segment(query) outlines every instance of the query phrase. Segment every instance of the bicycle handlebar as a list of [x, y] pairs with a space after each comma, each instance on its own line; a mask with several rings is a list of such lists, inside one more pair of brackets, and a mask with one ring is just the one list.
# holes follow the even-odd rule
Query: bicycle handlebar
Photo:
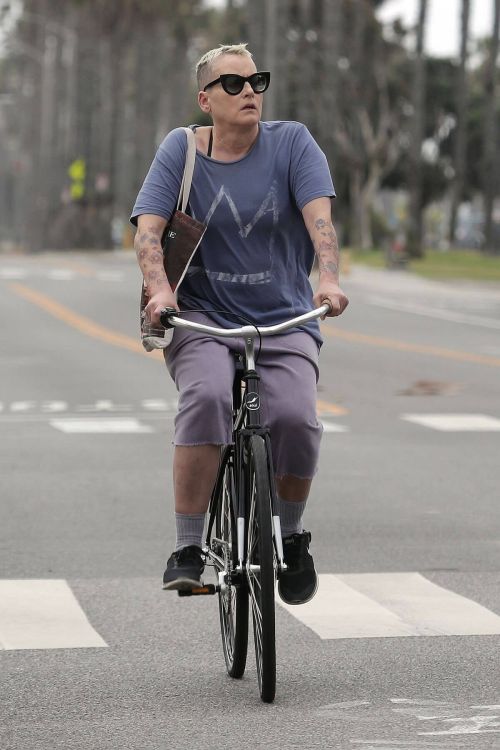
[[208, 325], [184, 319], [175, 314], [178, 311], [173, 308], [164, 308], [160, 314], [160, 320], [162, 325], [166, 328], [177, 327], [221, 337], [245, 337], [267, 336], [274, 335], [318, 318], [326, 314], [331, 308], [329, 304], [325, 303], [318, 308], [309, 312], [275, 325], [267, 326], [246, 325], [241, 327], [227, 329]]

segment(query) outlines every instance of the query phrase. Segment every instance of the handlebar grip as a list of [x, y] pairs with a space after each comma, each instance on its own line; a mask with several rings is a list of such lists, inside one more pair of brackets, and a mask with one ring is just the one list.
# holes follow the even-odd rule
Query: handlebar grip
[[169, 316], [177, 314], [178, 311], [174, 308], [168, 307], [162, 309], [160, 313], [160, 321], [163, 327], [167, 329], [174, 327], [169, 323]]

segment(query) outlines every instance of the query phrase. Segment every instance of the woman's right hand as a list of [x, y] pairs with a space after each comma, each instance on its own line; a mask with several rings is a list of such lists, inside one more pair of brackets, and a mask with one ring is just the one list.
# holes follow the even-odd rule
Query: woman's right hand
[[160, 312], [165, 308], [175, 308], [178, 312], [179, 308], [175, 296], [170, 287], [171, 286], [165, 286], [155, 293], [150, 299], [144, 310], [145, 314], [145, 319], [150, 322], [154, 327], [161, 327], [160, 318]]

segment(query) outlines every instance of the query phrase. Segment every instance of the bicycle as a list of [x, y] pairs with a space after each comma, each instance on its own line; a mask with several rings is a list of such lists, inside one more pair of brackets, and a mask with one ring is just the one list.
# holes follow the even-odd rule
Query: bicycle
[[203, 552], [207, 565], [214, 567], [217, 582], [188, 591], [178, 591], [180, 596], [218, 594], [222, 643], [227, 672], [233, 679], [241, 678], [245, 671], [248, 646], [249, 600], [251, 604], [254, 641], [260, 697], [265, 702], [273, 702], [276, 690], [275, 604], [275, 584], [285, 567], [279, 515], [275, 511], [276, 495], [269, 430], [261, 425], [260, 412], [259, 377], [256, 367], [255, 339], [280, 333], [325, 315], [331, 309], [327, 303], [319, 308], [277, 325], [262, 327], [250, 325], [229, 329], [210, 326], [181, 318], [174, 308], [165, 308], [159, 317], [166, 328], [177, 327], [221, 337], [240, 337], [245, 339], [245, 354], [236, 356], [236, 367], [233, 385], [233, 443], [222, 448], [218, 473], [210, 501], [207, 527]]

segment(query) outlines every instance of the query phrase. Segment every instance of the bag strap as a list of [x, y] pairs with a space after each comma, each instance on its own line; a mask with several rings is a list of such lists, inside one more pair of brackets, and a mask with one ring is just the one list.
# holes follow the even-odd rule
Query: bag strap
[[185, 166], [177, 205], [177, 209], [185, 213], [189, 197], [194, 170], [196, 154], [196, 146], [195, 135], [192, 129], [188, 128], [182, 128], [185, 130], [187, 138], [187, 146]]

